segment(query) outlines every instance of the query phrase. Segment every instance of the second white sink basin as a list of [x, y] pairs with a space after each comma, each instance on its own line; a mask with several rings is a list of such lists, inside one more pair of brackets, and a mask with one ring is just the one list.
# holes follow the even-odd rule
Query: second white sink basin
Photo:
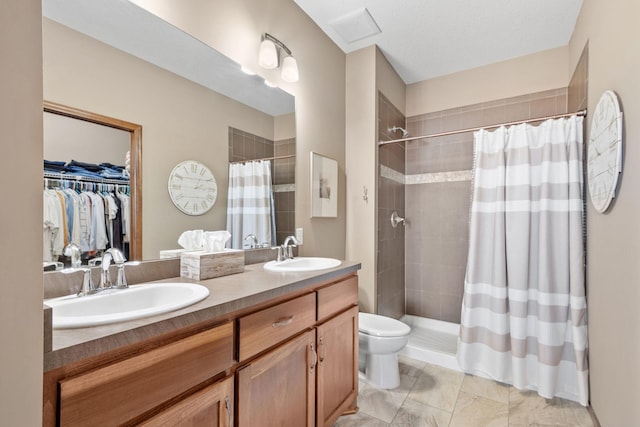
[[210, 294], [208, 288], [197, 284], [181, 283], [153, 283], [155, 284], [136, 285], [120, 290], [108, 290], [92, 295], [78, 297], [74, 295], [46, 300], [43, 302], [53, 309], [52, 328], [57, 329], [76, 328], [101, 325], [143, 318], [176, 310], [191, 305], [204, 299]]
[[279, 261], [272, 261], [268, 262], [264, 265], [264, 269], [269, 271], [284, 272], [304, 272], [322, 270], [336, 267], [340, 265], [341, 261], [337, 259], [320, 257], [300, 257], [291, 259], [278, 262]]

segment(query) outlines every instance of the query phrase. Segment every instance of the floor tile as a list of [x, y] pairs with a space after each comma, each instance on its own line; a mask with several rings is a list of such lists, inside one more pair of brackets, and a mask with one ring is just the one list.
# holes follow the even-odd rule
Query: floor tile
[[510, 425], [534, 425], [557, 426], [566, 426], [567, 422], [565, 415], [565, 411], [563, 407], [562, 400], [558, 398], [550, 399], [546, 399], [540, 396], [535, 391], [521, 391], [510, 387], [509, 414], [509, 421]]
[[508, 427], [509, 423], [509, 408], [508, 403], [504, 403], [476, 395], [471, 394], [461, 391], [458, 398], [451, 420], [450, 427]]
[[358, 398], [358, 405], [361, 411], [386, 422], [390, 423], [394, 418], [416, 381], [416, 378], [401, 374], [399, 387], [390, 390], [380, 389], [367, 384], [359, 393]]
[[389, 427], [389, 424], [385, 422], [360, 411], [356, 414], [343, 416], [339, 418], [337, 422], [334, 425], [334, 427]]
[[448, 412], [452, 412], [465, 374], [433, 365], [426, 365], [421, 375], [417, 380], [411, 392], [408, 397], [412, 400], [437, 408], [444, 410]]
[[498, 402], [507, 403], [509, 402], [509, 392], [510, 386], [493, 380], [471, 375], [465, 375], [462, 385], [461, 390], [468, 393], [494, 400]]
[[563, 400], [562, 403], [564, 413], [568, 426], [575, 427], [596, 427], [596, 426], [592, 419], [588, 409], [576, 402], [571, 401], [567, 400]]
[[336, 422], [336, 427], [476, 427], [547, 427], [552, 426], [575, 427], [596, 427], [590, 416], [588, 409], [574, 402], [557, 398], [544, 399], [532, 391], [521, 391], [510, 386], [482, 378], [469, 375], [401, 356], [400, 361], [401, 385], [393, 390], [381, 390], [363, 381], [359, 382], [360, 389], [358, 400], [359, 411], [356, 415], [343, 416]]
[[398, 412], [390, 427], [448, 427], [451, 416], [451, 413], [443, 410], [431, 407], [430, 406], [407, 399]]

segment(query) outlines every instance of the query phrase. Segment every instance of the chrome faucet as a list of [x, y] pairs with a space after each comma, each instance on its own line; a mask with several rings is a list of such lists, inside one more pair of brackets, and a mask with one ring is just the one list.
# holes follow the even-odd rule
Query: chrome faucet
[[248, 234], [244, 239], [244, 241], [251, 240], [252, 244], [251, 242], [249, 245], [250, 248], [254, 248], [258, 247], [258, 242], [257, 237], [253, 234]]
[[77, 268], [81, 266], [81, 251], [78, 245], [74, 243], [70, 243], [63, 249], [63, 255], [70, 257], [71, 263], [71, 268]]
[[[124, 272], [124, 268], [126, 259], [120, 250], [113, 248], [111, 248], [104, 252], [101, 262], [101, 281], [98, 289], [101, 290], [111, 288], [124, 288], [128, 287]], [[117, 277], [115, 286], [111, 283], [110, 272], [109, 268], [112, 262], [117, 265], [118, 269]]]
[[74, 273], [78, 271], [83, 271], [83, 281], [82, 286], [80, 290], [77, 294], [78, 297], [82, 296], [94, 294], [99, 290], [95, 286], [93, 282], [90, 268], [70, 268], [62, 270], [62, 273], [67, 274]]
[[298, 243], [299, 243], [295, 237], [295, 236], [291, 235], [286, 237], [284, 242], [282, 246], [283, 250], [283, 255], [285, 259], [292, 259], [294, 258], [292, 248], [297, 247]]

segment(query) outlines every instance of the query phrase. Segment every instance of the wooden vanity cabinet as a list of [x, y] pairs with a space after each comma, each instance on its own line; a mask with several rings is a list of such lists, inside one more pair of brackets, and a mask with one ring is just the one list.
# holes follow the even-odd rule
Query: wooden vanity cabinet
[[256, 311], [245, 309], [232, 320], [190, 333], [184, 332], [172, 340], [142, 344], [121, 350], [117, 355], [104, 355], [95, 360], [82, 361], [78, 366], [66, 366], [45, 374], [45, 409], [56, 401], [55, 409], [45, 411], [44, 425], [87, 426], [142, 425], [146, 426], [289, 427], [332, 426], [340, 415], [355, 410], [358, 390], [358, 278], [354, 274], [329, 282], [323, 283], [289, 299], [282, 297]]
[[357, 277], [353, 276], [345, 280], [318, 290], [318, 323], [316, 327], [318, 360], [317, 373], [316, 426], [332, 426], [340, 416], [346, 413], [355, 411], [358, 388], [358, 288]]
[[310, 330], [283, 344], [247, 364], [237, 371], [237, 427], [313, 427], [315, 420], [315, 370], [317, 359], [315, 348], [315, 331]]
[[[64, 426], [110, 426], [136, 423], [148, 413], [157, 412], [164, 405], [171, 404], [172, 400], [196, 388], [233, 366], [233, 322], [227, 323], [167, 344], [79, 374], [60, 379], [58, 383], [59, 393], [59, 425]], [[207, 403], [211, 408], [213, 403]]]
[[[272, 426], [308, 427], [317, 426], [332, 426], [343, 413], [354, 409], [358, 391], [357, 365], [358, 361], [358, 290], [357, 275], [319, 288], [314, 292], [249, 315], [239, 319], [239, 344], [241, 361], [269, 347], [273, 348], [254, 360], [250, 360], [237, 370], [237, 427]], [[296, 335], [299, 331], [307, 329], [302, 335]]]

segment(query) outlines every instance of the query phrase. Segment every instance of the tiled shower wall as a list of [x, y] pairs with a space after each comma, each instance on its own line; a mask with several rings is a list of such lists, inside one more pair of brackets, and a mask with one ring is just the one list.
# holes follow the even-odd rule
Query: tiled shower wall
[[[383, 145], [379, 150], [377, 219], [378, 219], [377, 239], [378, 243], [377, 256], [377, 313], [388, 317], [399, 318], [405, 313], [405, 231], [403, 225], [393, 228], [390, 221], [391, 214], [395, 209], [401, 217], [405, 215], [405, 187], [404, 183], [405, 165], [405, 143]], [[405, 117], [393, 106], [389, 100], [379, 93], [378, 100], [378, 140], [383, 141], [402, 137], [402, 132], [389, 132], [393, 126], [405, 127]]]
[[[295, 157], [288, 159], [271, 161], [272, 181], [274, 192], [274, 198], [276, 222], [276, 235], [278, 244], [282, 244], [287, 235], [295, 235]], [[295, 155], [295, 138], [275, 142], [229, 126], [229, 162], [252, 160], [287, 155]]]
[[[459, 323], [468, 245], [468, 229], [471, 188], [471, 173], [473, 157], [473, 133], [467, 133], [413, 141], [406, 144], [406, 167], [404, 176], [406, 195], [406, 216], [407, 220], [405, 250], [406, 255], [405, 270], [406, 314]], [[528, 119], [563, 113], [567, 112], [567, 89], [563, 88], [421, 115], [407, 118], [407, 126], [410, 136], [417, 136]]]
[[[283, 244], [287, 236], [295, 235], [295, 166], [296, 158], [292, 157], [285, 159], [278, 159], [273, 162], [274, 177], [273, 177], [276, 218], [276, 232], [278, 244]], [[296, 154], [296, 142], [295, 138], [278, 141], [274, 142], [274, 157], [288, 156]]]

